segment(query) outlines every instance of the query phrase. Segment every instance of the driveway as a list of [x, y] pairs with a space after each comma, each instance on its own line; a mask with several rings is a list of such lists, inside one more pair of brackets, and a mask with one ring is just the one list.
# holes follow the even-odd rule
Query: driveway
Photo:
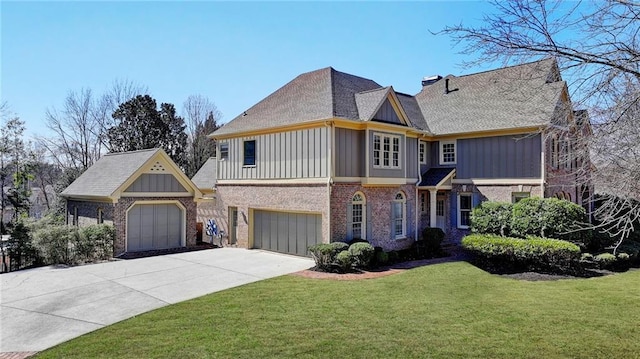
[[0, 275], [0, 353], [15, 352], [40, 351], [97, 329], [151, 310], [229, 288], [306, 269], [314, 265], [311, 259], [255, 250], [232, 248], [221, 248], [129, 260], [122, 260], [68, 268], [46, 267], [8, 273]]

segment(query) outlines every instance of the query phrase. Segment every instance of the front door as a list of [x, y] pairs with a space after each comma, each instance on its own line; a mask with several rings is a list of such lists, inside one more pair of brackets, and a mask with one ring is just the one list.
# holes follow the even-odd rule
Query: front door
[[445, 218], [445, 196], [442, 194], [438, 193], [436, 201], [436, 227], [442, 229], [444, 233], [445, 231], [446, 233]]
[[237, 236], [238, 216], [238, 212], [237, 207], [229, 207], [228, 213], [229, 217], [228, 224], [229, 222], [229, 244], [236, 244], [237, 240]]

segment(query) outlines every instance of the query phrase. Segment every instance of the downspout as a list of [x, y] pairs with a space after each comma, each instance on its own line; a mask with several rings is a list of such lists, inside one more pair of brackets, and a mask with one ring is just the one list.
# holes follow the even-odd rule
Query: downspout
[[541, 150], [542, 148], [541, 155], [541, 184], [540, 182], [541, 190], [541, 198], [545, 198], [545, 193], [546, 171], [546, 162], [545, 164], [546, 158], [545, 154], [547, 148], [545, 144], [545, 134], [543, 130], [540, 131], [541, 135]]
[[324, 124], [328, 129], [328, 135], [330, 143], [328, 147], [329, 153], [327, 157], [329, 162], [328, 169], [329, 171], [327, 181], [328, 196], [327, 197], [327, 230], [328, 238], [327, 243], [331, 242], [331, 202], [333, 182], [335, 161], [335, 153], [334, 149], [335, 145], [335, 130], [334, 123], [330, 121], [326, 121]]
[[[418, 220], [419, 216], [418, 211], [419, 207], [418, 202], [419, 198], [418, 187], [422, 180], [421, 176], [420, 147], [420, 137], [418, 137], [417, 144], [417, 165], [418, 181], [414, 184], [415, 190], [415, 199], [416, 197], [414, 214], [415, 218], [415, 228], [416, 230], [415, 241], [419, 240], [418, 225]], [[425, 157], [426, 155], [426, 147], [425, 149]]]

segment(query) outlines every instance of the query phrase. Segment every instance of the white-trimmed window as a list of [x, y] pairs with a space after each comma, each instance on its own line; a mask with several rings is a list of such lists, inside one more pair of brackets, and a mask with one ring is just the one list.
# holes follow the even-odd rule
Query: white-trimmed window
[[453, 141], [440, 141], [440, 164], [456, 164], [456, 147], [457, 145], [455, 140]]
[[220, 159], [221, 161], [228, 160], [229, 156], [229, 144], [227, 143], [221, 143], [220, 146]]
[[396, 239], [406, 238], [406, 197], [402, 192], [398, 192], [392, 204], [392, 216], [393, 220], [392, 225], [393, 237]]
[[551, 139], [551, 146], [550, 144], [551, 150], [551, 167], [555, 169], [559, 168], [559, 151], [560, 153], [559, 146], [559, 142], [558, 138], [554, 135]]
[[356, 192], [352, 198], [351, 215], [351, 231], [353, 239], [366, 239], [366, 229], [365, 231], [366, 215], [365, 206], [366, 202], [364, 194], [360, 192]]
[[422, 213], [426, 213], [427, 211], [427, 194], [426, 192], [422, 192], [421, 194], [420, 192], [420, 210]]
[[398, 136], [375, 133], [373, 136], [373, 166], [377, 168], [400, 168], [400, 137]]
[[468, 193], [461, 193], [458, 197], [458, 228], [462, 228], [464, 229], [469, 228], [470, 224], [470, 219], [472, 207], [472, 194]]
[[419, 162], [422, 164], [426, 164], [426, 143], [422, 141], [420, 141], [419, 144]]
[[530, 192], [513, 192], [512, 195], [512, 203], [516, 203], [522, 200], [522, 199], [529, 198], [530, 196]]

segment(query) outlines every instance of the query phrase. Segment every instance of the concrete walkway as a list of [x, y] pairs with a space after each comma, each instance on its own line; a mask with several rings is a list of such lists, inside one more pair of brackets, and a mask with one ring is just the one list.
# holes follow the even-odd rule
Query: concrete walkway
[[111, 324], [154, 309], [233, 287], [310, 268], [315, 264], [311, 259], [255, 250], [231, 248], [207, 250], [65, 268], [47, 267], [8, 273], [0, 275], [0, 353], [39, 351]]

